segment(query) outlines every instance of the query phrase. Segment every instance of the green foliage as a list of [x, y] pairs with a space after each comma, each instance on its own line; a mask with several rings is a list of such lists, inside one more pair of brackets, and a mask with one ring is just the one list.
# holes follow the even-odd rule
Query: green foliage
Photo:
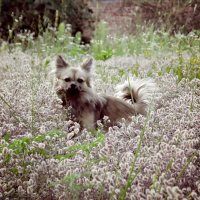
[[147, 58], [160, 55], [170, 51], [175, 53], [179, 52], [180, 54], [187, 53], [191, 53], [196, 57], [200, 49], [199, 32], [197, 31], [193, 33], [188, 35], [184, 35], [178, 34], [174, 36], [171, 36], [170, 33], [165, 31], [161, 29], [156, 31], [154, 29], [152, 25], [144, 31], [142, 26], [140, 31], [134, 35], [129, 36], [121, 35], [110, 35], [108, 29], [107, 25], [104, 21], [98, 24], [96, 29], [94, 39], [93, 39], [90, 51], [94, 58], [98, 60], [106, 60], [113, 56], [119, 56], [143, 55]]
[[169, 66], [165, 68], [165, 72], [167, 73], [171, 73], [171, 72], [177, 76], [179, 81], [180, 81], [184, 78], [190, 80], [194, 79], [195, 78], [200, 79], [200, 58], [195, 56], [196, 57], [192, 57], [188, 59], [190, 60], [185, 59], [182, 54], [179, 54], [178, 64]]
[[95, 54], [95, 59], [98, 60], [103, 60], [104, 61], [112, 57], [113, 56], [113, 52], [112, 49], [108, 48], [105, 50], [101, 50], [96, 56]]
[[80, 183], [79, 184], [77, 180], [81, 178], [82, 177], [86, 176], [86, 174], [77, 173], [75, 174], [67, 175], [61, 180], [62, 184], [67, 185], [71, 195], [72, 195], [71, 199], [79, 199], [78, 197], [80, 194], [82, 192], [88, 188], [92, 188], [92, 185], [90, 184], [84, 184], [84, 185]]
[[110, 42], [108, 42], [109, 38], [108, 39], [109, 33], [108, 28], [106, 23], [102, 22], [97, 25], [96, 30], [94, 36], [95, 39], [92, 42], [91, 52], [96, 60], [106, 60], [113, 56], [114, 54], [113, 49], [112, 51], [112, 46], [110, 46]]
[[105, 137], [102, 133], [98, 133], [97, 138], [95, 141], [88, 143], [82, 144], [78, 144], [71, 146], [67, 149], [67, 154], [63, 155], [56, 155], [53, 157], [59, 160], [63, 160], [65, 159], [74, 157], [78, 151], [82, 151], [86, 154], [84, 155], [89, 155], [93, 148], [95, 148], [100, 144], [104, 143]]
[[2, 152], [5, 147], [6, 147], [11, 150], [12, 150], [13, 153], [17, 155], [28, 155], [38, 153], [45, 157], [45, 156], [49, 156], [48, 153], [48, 152], [41, 148], [37, 147], [33, 149], [30, 149], [29, 146], [34, 142], [42, 143], [42, 142], [46, 141], [46, 137], [54, 138], [57, 137], [62, 137], [64, 136], [62, 132], [58, 131], [52, 131], [50, 132], [45, 134], [41, 134], [31, 137], [24, 137], [17, 139], [11, 140], [9, 132], [3, 136], [3, 139], [8, 143], [0, 144], [0, 152]]
[[[12, 45], [11, 45], [14, 49], [16, 46], [21, 47], [27, 51], [34, 52], [44, 58], [62, 53], [70, 57], [74, 57], [78, 59], [89, 53], [97, 60], [101, 60], [105, 61], [113, 56], [124, 56], [141, 55], [147, 58], [155, 58], [163, 55], [167, 52], [171, 52], [178, 56], [178, 60], [172, 60], [170, 65], [165, 66], [160, 70], [156, 63], [153, 63], [148, 73], [148, 76], [152, 76], [155, 72], [160, 76], [166, 73], [172, 73], [176, 75], [180, 81], [183, 78], [188, 78], [189, 80], [200, 77], [199, 62], [199, 53], [200, 49], [199, 32], [197, 31], [188, 35], [183, 35], [179, 34], [172, 36], [167, 32], [163, 30], [154, 30], [153, 25], [141, 33], [129, 36], [121, 35], [110, 35], [106, 22], [100, 22], [97, 26], [91, 46], [80, 45], [81, 34], [77, 33], [74, 38], [71, 35], [71, 26], [60, 23], [57, 30], [53, 29], [44, 31], [43, 36], [39, 36], [34, 42], [30, 39], [28, 43], [26, 41]], [[138, 76], [138, 69], [142, 66], [136, 64], [132, 67], [131, 65], [129, 72], [135, 76]], [[104, 70], [100, 70], [102, 74], [102, 78], [106, 80], [108, 78]], [[43, 67], [47, 69], [49, 64], [49, 60], [46, 60]], [[188, 61], [184, 56], [188, 54], [192, 56]], [[119, 80], [117, 77], [113, 77], [113, 83]], [[120, 76], [124, 76], [123, 69], [119, 73]]]
[[195, 156], [199, 155], [197, 154], [196, 152], [192, 154], [188, 157], [186, 162], [183, 166], [181, 170], [176, 178], [176, 179], [180, 179], [186, 171], [188, 168], [190, 163], [194, 160]]
[[139, 141], [137, 147], [137, 149], [135, 151], [133, 160], [131, 165], [130, 174], [129, 173], [127, 181], [125, 185], [122, 189], [121, 189], [119, 197], [120, 200], [122, 200], [126, 199], [126, 195], [128, 190], [131, 186], [133, 182], [138, 175], [141, 171], [140, 167], [138, 168], [136, 168], [136, 162], [140, 155], [140, 150], [141, 152], [143, 142], [144, 140], [144, 136], [146, 128], [146, 127], [148, 120], [148, 116], [145, 121], [145, 123], [140, 133]]
[[[65, 136], [62, 132], [58, 131], [55, 130], [45, 134], [41, 134], [31, 137], [24, 137], [17, 139], [11, 140], [10, 135], [9, 133], [5, 134], [3, 138], [8, 143], [0, 144], [0, 152], [2, 152], [5, 147], [11, 150], [14, 154], [19, 155], [25, 155], [38, 154], [45, 158], [49, 158], [52, 157], [59, 160], [62, 160], [74, 157], [78, 151], [82, 151], [87, 155], [89, 155], [92, 149], [97, 147], [99, 144], [103, 144], [105, 139], [105, 137], [102, 133], [98, 132], [97, 134], [97, 138], [93, 142], [82, 144], [78, 144], [71, 146], [67, 149], [67, 153], [63, 155], [59, 154], [54, 155], [56, 154], [53, 152], [53, 146], [50, 140], [46, 148], [40, 148], [39, 146], [34, 148], [29, 148], [32, 143], [33, 145], [33, 142], [40, 143], [47, 141], [47, 137], [51, 139], [60, 138]], [[10, 159], [10, 154], [9, 154], [4, 158], [7, 163]]]
[[100, 132], [97, 136], [97, 139], [93, 142], [84, 144], [76, 145], [72, 146], [68, 148], [68, 151], [73, 151], [71, 152], [81, 150], [88, 155], [91, 151], [94, 148], [98, 146], [98, 145], [103, 143], [105, 139], [105, 136], [101, 133]]

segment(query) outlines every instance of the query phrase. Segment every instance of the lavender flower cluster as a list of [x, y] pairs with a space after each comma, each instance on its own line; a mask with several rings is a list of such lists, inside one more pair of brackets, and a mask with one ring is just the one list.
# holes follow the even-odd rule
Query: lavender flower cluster
[[[124, 191], [126, 199], [136, 200], [141, 199], [178, 199], [200, 199], [200, 116], [199, 112], [200, 106], [200, 80], [196, 79], [190, 80], [182, 79], [179, 83], [173, 74], [167, 74], [160, 76], [153, 74], [162, 94], [150, 110], [147, 117], [139, 116], [134, 116], [130, 124], [123, 123], [119, 126], [111, 127], [104, 133], [99, 122], [100, 129], [94, 134], [85, 130], [80, 132], [79, 124], [73, 122], [67, 117], [68, 111], [63, 109], [60, 101], [53, 90], [42, 62], [38, 57], [15, 51], [11, 54], [4, 52], [0, 52], [0, 76], [1, 80], [0, 91], [0, 199], [106, 199], [121, 199]], [[113, 58], [106, 62], [97, 62], [97, 66], [94, 84], [98, 92], [104, 92], [112, 94], [116, 82], [125, 80], [126, 75], [119, 75], [117, 70], [122, 67], [131, 66], [132, 61], [140, 58], [122, 58]], [[137, 70], [142, 78], [148, 75], [146, 69], [142, 68]], [[53, 130], [60, 130], [58, 134], [48, 134]], [[144, 60], [149, 65], [152, 60]], [[117, 65], [119, 59], [123, 64]], [[10, 134], [10, 138], [5, 137]], [[41, 135], [45, 138], [40, 139]]]

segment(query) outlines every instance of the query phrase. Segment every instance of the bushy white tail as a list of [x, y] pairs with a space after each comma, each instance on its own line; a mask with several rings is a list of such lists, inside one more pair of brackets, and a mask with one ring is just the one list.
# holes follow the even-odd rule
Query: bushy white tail
[[154, 105], [153, 104], [158, 97], [158, 88], [156, 84], [153, 80], [149, 78], [141, 79], [136, 78], [133, 78], [126, 80], [124, 83], [117, 86], [117, 91], [116, 96], [123, 99], [128, 102], [132, 103], [137, 113], [144, 114], [146, 114], [150, 105]]

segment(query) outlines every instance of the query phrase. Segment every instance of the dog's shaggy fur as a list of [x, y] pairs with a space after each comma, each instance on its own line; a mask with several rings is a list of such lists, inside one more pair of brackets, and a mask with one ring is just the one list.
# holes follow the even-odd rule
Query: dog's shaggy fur
[[156, 87], [154, 82], [148, 78], [148, 80], [144, 79], [133, 79], [126, 81], [123, 85], [119, 85], [117, 94], [120, 98], [110, 96], [106, 95], [98, 95], [92, 88], [91, 83], [92, 59], [89, 59], [80, 66], [78, 67], [73, 67], [68, 64], [61, 56], [58, 56], [56, 62], [56, 79], [55, 88], [58, 95], [63, 101], [63, 106], [72, 106], [72, 113], [75, 117], [82, 127], [91, 130], [96, 128], [96, 123], [98, 120], [102, 120], [104, 116], [108, 116], [110, 122], [106, 125], [109, 126], [116, 124], [114, 123], [120, 122], [122, 118], [129, 120], [131, 119], [131, 116], [139, 114], [145, 115], [147, 113], [148, 105], [150, 104], [149, 99], [154, 93]]

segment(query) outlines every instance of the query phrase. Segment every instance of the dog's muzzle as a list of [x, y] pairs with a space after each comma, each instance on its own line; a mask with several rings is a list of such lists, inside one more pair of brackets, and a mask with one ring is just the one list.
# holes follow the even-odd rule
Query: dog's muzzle
[[71, 84], [68, 90], [67, 91], [68, 95], [73, 96], [77, 96], [79, 94], [79, 90], [76, 84]]

